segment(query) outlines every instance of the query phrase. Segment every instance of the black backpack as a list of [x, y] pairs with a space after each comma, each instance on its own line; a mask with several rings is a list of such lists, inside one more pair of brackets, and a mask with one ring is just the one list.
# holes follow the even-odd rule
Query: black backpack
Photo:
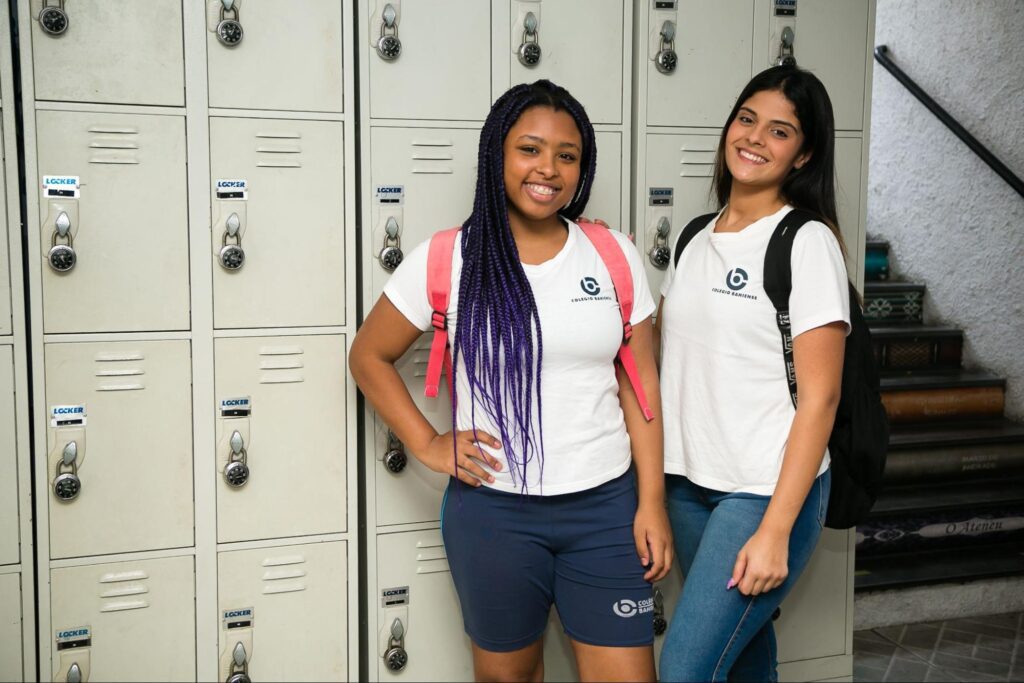
[[[847, 529], [865, 520], [880, 491], [889, 439], [888, 419], [879, 393], [879, 379], [869, 331], [862, 314], [856, 291], [851, 282], [849, 286], [851, 332], [846, 338], [840, 400], [828, 445], [831, 461], [831, 490], [825, 525], [831, 528]], [[764, 288], [776, 310], [776, 320], [782, 339], [784, 361], [791, 399], [795, 407], [797, 402], [797, 389], [792, 350], [792, 340], [789, 316], [789, 296], [792, 288], [791, 251], [796, 232], [808, 221], [818, 220], [812, 213], [793, 209], [780, 222], [769, 241], [764, 262]], [[698, 216], [684, 228], [675, 246], [674, 262], [678, 265], [683, 249], [718, 213]]]

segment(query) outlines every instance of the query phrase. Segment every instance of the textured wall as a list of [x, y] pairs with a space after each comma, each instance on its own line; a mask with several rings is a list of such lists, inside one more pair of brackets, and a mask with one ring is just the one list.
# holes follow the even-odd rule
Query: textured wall
[[[897, 279], [926, 283], [926, 322], [961, 327], [965, 333], [965, 367], [992, 371], [1008, 379], [1007, 414], [1024, 419], [1024, 200], [876, 62], [874, 66], [867, 224], [868, 234], [891, 242], [891, 266]], [[878, 0], [875, 45], [888, 45], [892, 60], [1018, 176], [1024, 177], [1024, 0]]]

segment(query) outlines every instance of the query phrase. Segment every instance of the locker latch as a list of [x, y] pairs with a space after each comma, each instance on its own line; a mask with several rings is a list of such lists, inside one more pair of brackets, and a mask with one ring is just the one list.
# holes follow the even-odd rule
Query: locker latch
[[[71, 223], [67, 213], [62, 210], [55, 221], [54, 230], [51, 241], [51, 247], [47, 255], [48, 264], [57, 272], [66, 272], [72, 269], [77, 261], [77, 256], [73, 246], [73, 237], [71, 231]], [[66, 244], [58, 244], [58, 239], [66, 240]]]
[[[81, 490], [81, 483], [78, 473], [78, 450], [76, 441], [70, 441], [63, 449], [62, 456], [57, 462], [56, 475], [52, 485], [54, 495], [60, 500], [66, 502], [74, 500], [79, 494]], [[62, 471], [69, 468], [70, 472]]]
[[389, 641], [388, 648], [383, 656], [386, 667], [393, 672], [400, 672], [405, 668], [408, 662], [408, 656], [404, 646], [404, 637], [405, 631], [404, 626], [399, 618], [395, 618], [392, 623], [390, 631], [391, 635]]
[[671, 251], [668, 245], [668, 239], [671, 228], [670, 220], [666, 217], [662, 215], [657, 224], [655, 238], [655, 242], [648, 253], [649, 259], [652, 265], [659, 269], [663, 270], [667, 268], [671, 258]]
[[527, 67], [534, 67], [541, 61], [542, 50], [539, 44], [538, 29], [538, 21], [536, 15], [532, 12], [527, 12], [524, 19], [522, 40], [517, 53], [520, 63]]
[[654, 588], [653, 601], [654, 608], [653, 617], [653, 631], [655, 636], [660, 636], [667, 630], [667, 621], [664, 615], [664, 598], [659, 588]]
[[66, 32], [69, 25], [69, 19], [64, 9], [65, 0], [57, 0], [57, 5], [53, 6], [49, 4], [49, 0], [43, 0], [42, 7], [37, 18], [43, 31], [52, 36], [59, 36]]
[[384, 269], [390, 272], [394, 271], [401, 263], [404, 257], [400, 243], [399, 224], [397, 220], [394, 216], [388, 216], [385, 226], [385, 232], [384, 245], [378, 256], [378, 259]]
[[387, 471], [397, 474], [403, 471], [407, 464], [408, 459], [402, 443], [392, 431], [388, 429], [388, 442], [387, 451], [382, 459]]
[[400, 39], [398, 38], [397, 17], [397, 12], [392, 4], [388, 2], [385, 6], [382, 12], [382, 20], [380, 37], [376, 45], [376, 50], [379, 56], [386, 61], [394, 61], [400, 56], [402, 47]]
[[795, 33], [791, 26], [785, 26], [781, 33], [779, 54], [775, 64], [779, 66], [797, 66], [794, 49], [795, 39]]
[[73, 663], [69, 669], [66, 678], [67, 683], [82, 683], [83, 678], [81, 668], [77, 663]]
[[[235, 47], [242, 41], [244, 33], [240, 20], [239, 8], [235, 6], [235, 0], [222, 0], [222, 6], [220, 12], [220, 19], [215, 30], [219, 42], [224, 45], [231, 48]], [[228, 13], [232, 15], [228, 19]]]
[[234, 648], [231, 662], [232, 668], [231, 673], [227, 679], [227, 683], [251, 683], [251, 679], [247, 672], [248, 664], [246, 651], [242, 642], [238, 642]]
[[[241, 245], [241, 235], [240, 231], [241, 223], [238, 213], [231, 213], [225, 222], [225, 231], [222, 240], [222, 246], [219, 253], [219, 260], [222, 267], [228, 270], [238, 270], [244, 265], [245, 255]], [[235, 244], [228, 244], [228, 239], [233, 239]]]
[[678, 62], [677, 52], [674, 49], [674, 41], [676, 34], [676, 26], [674, 22], [669, 19], [663, 22], [660, 34], [660, 39], [659, 50], [655, 57], [655, 65], [658, 71], [664, 74], [672, 73], [676, 69]]
[[247, 463], [247, 453], [242, 436], [239, 431], [235, 430], [230, 437], [229, 442], [231, 452], [229, 456], [229, 460], [224, 470], [224, 477], [229, 486], [235, 488], [239, 488], [243, 486], [247, 483], [250, 473]]

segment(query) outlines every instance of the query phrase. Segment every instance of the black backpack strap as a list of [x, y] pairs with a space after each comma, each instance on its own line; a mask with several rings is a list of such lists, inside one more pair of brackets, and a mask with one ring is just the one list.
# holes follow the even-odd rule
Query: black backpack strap
[[797, 404], [797, 388], [793, 355], [793, 342], [789, 309], [789, 300], [792, 287], [792, 274], [791, 255], [793, 243], [798, 230], [806, 223], [817, 219], [812, 213], [795, 209], [784, 216], [770, 238], [767, 248], [764, 263], [764, 289], [776, 310], [776, 320], [782, 339], [784, 360], [789, 389], [794, 408]]
[[712, 219], [718, 215], [718, 211], [696, 217], [687, 224], [677, 239], [674, 251], [674, 257], [673, 262], [677, 267], [683, 250], [701, 230], [705, 228]]

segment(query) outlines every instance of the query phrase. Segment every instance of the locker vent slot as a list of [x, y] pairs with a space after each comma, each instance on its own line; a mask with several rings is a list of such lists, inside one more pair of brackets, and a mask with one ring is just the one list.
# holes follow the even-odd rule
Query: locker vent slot
[[98, 354], [94, 357], [96, 362], [107, 362], [130, 361], [140, 361], [145, 359], [144, 355], [140, 353], [107, 353], [103, 354]]
[[261, 358], [260, 363], [261, 374], [259, 380], [260, 384], [276, 384], [299, 383], [304, 382], [304, 374], [300, 370], [305, 366], [301, 358], [286, 358], [286, 356], [300, 356], [305, 352], [300, 346], [288, 346], [286, 347], [264, 347], [260, 349], [260, 356], [269, 358]]
[[[89, 148], [96, 151], [90, 154], [89, 163], [94, 164], [134, 165], [141, 164], [137, 153], [139, 149], [138, 138], [138, 130], [133, 128], [109, 128], [93, 127], [88, 131], [97, 136], [92, 138], [89, 144]], [[109, 137], [111, 136], [133, 136], [131, 137]]]
[[100, 598], [106, 598], [125, 597], [125, 596], [145, 594], [148, 593], [148, 588], [142, 585], [136, 584], [121, 588], [117, 588], [108, 590], [101, 593]]
[[417, 562], [416, 574], [424, 574], [448, 572], [450, 571], [448, 563], [446, 559], [439, 559]]
[[299, 369], [304, 367], [302, 360], [263, 360], [260, 364], [260, 369], [268, 370], [283, 369]]
[[89, 133], [100, 134], [137, 134], [140, 132], [137, 128], [129, 126], [128, 127], [106, 126], [91, 126], [88, 130]]
[[[452, 153], [439, 150], [436, 148], [449, 148], [454, 147], [452, 140], [437, 139], [439, 140], [416, 140], [412, 142], [412, 148], [411, 158], [415, 163], [412, 169], [412, 174], [453, 174], [454, 170], [451, 165], [443, 162], [453, 161], [454, 157]], [[416, 149], [418, 148], [428, 148], [428, 150]]]
[[716, 149], [705, 146], [689, 146], [685, 145], [679, 149], [682, 153], [680, 160], [681, 169], [679, 177], [712, 177]]
[[440, 547], [441, 548], [431, 548], [422, 550], [417, 553], [417, 561], [430, 561], [446, 559], [446, 554], [444, 548]]
[[135, 383], [131, 384], [105, 384], [97, 387], [97, 391], [105, 392], [112, 391], [136, 391], [145, 389], [145, 385], [142, 383]]
[[[292, 140], [301, 140], [301, 135], [297, 133], [287, 133], [263, 132], [256, 135], [257, 140], [256, 151], [258, 156], [257, 167], [266, 168], [302, 168], [301, 159], [290, 155], [301, 155], [302, 149], [298, 143], [286, 144], [278, 141]], [[265, 142], [266, 140], [277, 141], [277, 143]]]
[[300, 355], [304, 353], [304, 349], [299, 346], [282, 346], [278, 347], [262, 347], [259, 352], [259, 355], [264, 356], [297, 355]]
[[129, 369], [117, 370], [101, 370], [96, 372], [94, 376], [101, 377], [113, 377], [136, 376], [145, 374], [144, 370], [136, 368], [127, 368]]
[[306, 571], [299, 569], [294, 569], [290, 570], [280, 570], [266, 571], [263, 575], [262, 579], [265, 581], [274, 581], [286, 579], [297, 579], [306, 576]]
[[[305, 581], [296, 581], [292, 579], [300, 579], [306, 576], [306, 571], [298, 567], [290, 569], [279, 569], [265, 571], [262, 578], [265, 583], [262, 593], [266, 595], [305, 591], [307, 587]], [[290, 565], [297, 565], [306, 563], [303, 555], [293, 555], [268, 558], [263, 561], [263, 567], [286, 567]]]
[[288, 556], [270, 557], [263, 561], [262, 566], [267, 567], [282, 566], [296, 564], [302, 564], [306, 562], [304, 555], [290, 555]]
[[90, 148], [97, 149], [137, 149], [139, 148], [137, 144], [131, 141], [109, 140], [101, 140], [90, 143]]
[[130, 581], [144, 580], [149, 578], [148, 574], [142, 570], [135, 570], [133, 571], [110, 573], [102, 575], [100, 579], [100, 583], [112, 583]]
[[103, 606], [100, 611], [104, 613], [142, 609], [149, 607], [149, 603], [144, 600], [133, 600], [129, 601], [123, 601], [110, 603]]
[[[105, 601], [100, 611], [105, 613], [149, 608], [149, 602], [143, 599], [126, 600], [121, 598], [132, 595], [140, 595], [148, 593], [148, 587], [140, 583], [133, 584], [104, 590], [100, 593], [100, 598]], [[101, 576], [99, 583], [105, 584], [144, 581], [149, 578], [147, 572], [140, 570], [109, 573]]]
[[275, 584], [264, 587], [262, 593], [265, 595], [282, 594], [284, 593], [299, 592], [306, 590], [306, 585], [303, 583], [283, 583], [281, 584]]
[[412, 159], [418, 161], [450, 161], [454, 159], [453, 155], [440, 153], [414, 153]]

